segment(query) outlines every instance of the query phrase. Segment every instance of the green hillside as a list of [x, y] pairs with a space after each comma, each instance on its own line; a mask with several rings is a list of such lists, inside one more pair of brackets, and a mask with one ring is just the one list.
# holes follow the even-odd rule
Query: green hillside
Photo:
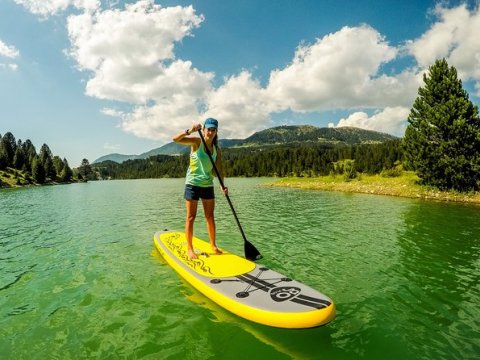
[[[257, 132], [245, 139], [220, 139], [219, 144], [221, 148], [233, 148], [259, 146], [297, 144], [307, 143], [311, 144], [334, 145], [351, 145], [381, 143], [397, 139], [397, 137], [383, 133], [351, 127], [331, 128], [320, 128], [309, 125], [301, 125], [299, 126], [282, 126], [271, 128]], [[112, 154], [104, 156], [94, 161], [94, 164], [103, 162], [109, 160], [118, 163], [134, 159], [146, 159], [152, 156], [163, 155], [176, 155], [187, 154], [190, 149], [186, 146], [172, 142], [142, 154], [138, 155], [130, 155]]]

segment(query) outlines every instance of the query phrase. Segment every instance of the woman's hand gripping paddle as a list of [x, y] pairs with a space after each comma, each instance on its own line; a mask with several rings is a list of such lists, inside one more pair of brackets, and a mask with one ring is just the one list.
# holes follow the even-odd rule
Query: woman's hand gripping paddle
[[[227, 200], [233, 213], [235, 219], [242, 235], [244, 242], [244, 248], [245, 258], [252, 261], [258, 260], [262, 258], [262, 256], [258, 250], [256, 249], [254, 245], [247, 240], [244, 232], [228, 194], [225, 194]], [[201, 130], [197, 130], [203, 143], [206, 152], [213, 166], [213, 168], [220, 183], [222, 190], [226, 189], [225, 188], [223, 181], [216, 166], [209, 149], [207, 145]]]

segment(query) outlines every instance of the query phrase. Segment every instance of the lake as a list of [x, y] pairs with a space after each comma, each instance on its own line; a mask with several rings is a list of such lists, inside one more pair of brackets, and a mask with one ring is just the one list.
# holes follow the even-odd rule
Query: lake
[[[182, 281], [154, 250], [152, 239], [155, 230], [184, 228], [183, 178], [150, 180], [108, 181], [66, 185], [0, 190], [0, 358], [5, 359], [80, 359], [87, 358], [118, 359], [475, 359], [480, 353], [480, 206], [475, 206], [379, 196], [265, 187], [262, 183], [273, 179], [227, 179], [231, 198], [248, 238], [263, 254], [262, 264], [302, 282], [330, 296], [337, 305], [337, 318], [327, 326], [298, 330], [273, 328], [249, 322], [222, 309]], [[218, 245], [238, 254], [243, 253], [243, 240], [226, 201], [217, 191], [216, 217]], [[207, 240], [205, 220], [200, 207], [194, 235]]]

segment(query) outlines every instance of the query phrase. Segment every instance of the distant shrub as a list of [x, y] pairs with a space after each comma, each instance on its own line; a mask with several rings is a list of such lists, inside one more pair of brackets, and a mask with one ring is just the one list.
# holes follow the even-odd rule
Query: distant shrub
[[344, 181], [349, 181], [356, 178], [357, 176], [357, 172], [355, 168], [355, 161], [350, 159], [347, 159], [336, 162], [333, 163], [334, 167], [333, 171], [333, 175], [343, 175]]
[[403, 173], [403, 169], [402, 165], [399, 165], [395, 167], [390, 169], [384, 169], [381, 173], [380, 175], [383, 177], [387, 178], [388, 177], [392, 178], [395, 177], [400, 177]]

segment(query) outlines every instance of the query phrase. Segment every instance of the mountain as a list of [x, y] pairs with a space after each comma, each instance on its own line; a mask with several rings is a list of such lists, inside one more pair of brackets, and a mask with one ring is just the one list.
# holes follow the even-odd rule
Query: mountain
[[328, 128], [320, 128], [307, 125], [301, 126], [281, 126], [268, 129], [258, 132], [247, 138], [242, 144], [251, 146], [255, 145], [278, 144], [301, 142], [309, 142], [352, 145], [366, 143], [380, 143], [391, 140], [397, 139], [397, 137], [388, 134], [352, 127]]
[[100, 163], [106, 161], [112, 161], [117, 163], [121, 163], [130, 160], [141, 159], [145, 159], [152, 156], [161, 155], [176, 155], [189, 152], [189, 148], [183, 145], [172, 142], [163, 146], [138, 155], [125, 155], [116, 153], [103, 156], [95, 160], [92, 164]]
[[138, 155], [126, 155], [117, 153], [113, 153], [101, 157], [95, 160], [92, 164], [98, 163], [106, 161], [112, 161], [117, 163], [121, 163], [128, 160], [136, 159]]
[[[219, 145], [223, 148], [230, 148], [288, 144], [295, 143], [305, 143], [312, 144], [316, 143], [327, 144], [338, 144], [351, 145], [367, 143], [381, 143], [392, 140], [398, 139], [397, 137], [384, 133], [352, 127], [328, 128], [320, 128], [308, 125], [300, 125], [298, 126], [280, 126], [263, 130], [255, 133], [246, 139], [219, 139]], [[139, 155], [130, 155], [112, 154], [101, 157], [93, 162], [93, 164], [109, 160], [119, 163], [132, 159], [145, 159], [151, 156], [160, 155], [177, 155], [189, 153], [189, 147], [172, 142], [150, 151]]]

